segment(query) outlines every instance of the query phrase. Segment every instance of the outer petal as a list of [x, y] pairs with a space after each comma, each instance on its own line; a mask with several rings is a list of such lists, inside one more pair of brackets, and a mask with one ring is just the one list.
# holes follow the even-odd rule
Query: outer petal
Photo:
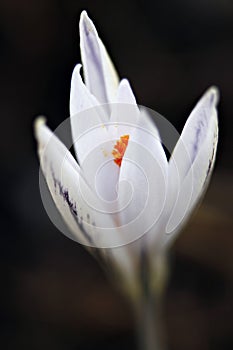
[[175, 148], [169, 163], [169, 178], [170, 208], [172, 212], [166, 230], [169, 235], [166, 239], [169, 240], [175, 237], [175, 235], [180, 229], [191, 213], [207, 186], [211, 173], [215, 159], [218, 136], [218, 126], [216, 105], [218, 101], [218, 91], [214, 88], [210, 88], [204, 95], [198, 103], [192, 112], [186, 123], [180, 138]]
[[[92, 190], [87, 183], [82, 171], [68, 150], [55, 135], [50, 130], [45, 124], [45, 122], [42, 118], [38, 118], [35, 124], [35, 133], [38, 144], [38, 150], [40, 161], [42, 171], [53, 199], [62, 217], [73, 235], [72, 238], [83, 244], [95, 247], [111, 248], [128, 243], [123, 235], [118, 229], [111, 212], [111, 207], [108, 211], [101, 200]], [[126, 257], [124, 261], [129, 261]], [[66, 235], [70, 237], [69, 233]]]
[[[45, 124], [45, 120], [39, 117], [35, 124], [35, 132], [38, 143], [38, 152], [40, 160], [40, 164], [50, 192], [56, 206], [70, 231], [62, 231], [69, 237], [83, 244], [94, 248], [104, 246], [109, 247], [113, 247], [112, 241], [117, 241], [117, 237], [118, 233], [114, 223], [111, 219], [111, 215], [105, 215], [103, 208], [99, 212], [100, 206], [97, 202], [95, 197], [83, 178], [79, 166], [66, 148]], [[106, 270], [110, 270], [110, 266], [122, 277], [123, 287], [130, 293], [134, 292], [137, 284], [137, 280], [134, 262], [127, 247], [120, 247], [109, 249], [91, 249], [91, 253], [100, 258], [104, 263]]]
[[197, 104], [191, 113], [184, 127], [180, 138], [176, 145], [171, 158], [170, 163], [170, 172], [174, 171], [174, 166], [178, 168], [180, 177], [182, 179], [185, 177], [191, 166], [194, 162], [196, 158], [200, 151], [204, 152], [202, 145], [209, 133], [213, 128], [216, 129], [217, 124], [217, 120], [216, 105], [218, 101], [218, 92], [216, 88], [212, 87], [207, 91]]
[[80, 22], [80, 39], [81, 55], [84, 68], [85, 83], [92, 94], [102, 103], [114, 102], [116, 97], [116, 93], [118, 84], [118, 77], [114, 67], [102, 42], [100, 39], [93, 23], [89, 18], [86, 12], [84, 10], [81, 15]]
[[[110, 215], [106, 214], [98, 199], [87, 184], [78, 165], [68, 150], [50, 130], [45, 124], [44, 119], [38, 118], [35, 124], [35, 133], [38, 144], [38, 151], [40, 160], [40, 164], [52, 197], [63, 219], [73, 234], [73, 239], [77, 240], [83, 244], [91, 246], [111, 245], [111, 235], [109, 235], [109, 242], [106, 238], [107, 234], [102, 232], [114, 230], [114, 225]], [[102, 233], [104, 237], [101, 237]]]

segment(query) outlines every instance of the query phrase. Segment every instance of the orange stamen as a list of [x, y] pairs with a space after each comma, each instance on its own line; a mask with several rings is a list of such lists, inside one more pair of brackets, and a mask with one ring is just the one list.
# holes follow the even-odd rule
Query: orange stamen
[[112, 154], [114, 158], [114, 162], [120, 167], [121, 165], [122, 159], [126, 150], [128, 144], [129, 136], [130, 135], [122, 135], [118, 141], [117, 139], [117, 141], [112, 152]]

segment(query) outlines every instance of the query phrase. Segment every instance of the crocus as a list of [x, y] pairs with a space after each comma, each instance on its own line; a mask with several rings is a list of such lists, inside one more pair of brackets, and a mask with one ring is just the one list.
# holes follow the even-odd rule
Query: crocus
[[217, 89], [212, 87], [204, 94], [191, 113], [185, 125], [181, 135], [168, 161], [164, 151], [157, 127], [149, 116], [148, 110], [138, 106], [128, 80], [124, 79], [120, 81], [112, 62], [92, 22], [84, 11], [81, 15], [80, 24], [80, 43], [84, 77], [84, 82], [80, 73], [82, 67], [79, 63], [75, 68], [72, 76], [70, 98], [70, 118], [73, 141], [76, 160], [59, 138], [46, 126], [45, 118], [38, 118], [35, 123], [35, 131], [41, 168], [52, 197], [62, 217], [69, 228], [72, 238], [87, 246], [93, 254], [97, 254], [108, 268], [117, 271], [125, 288], [134, 298], [142, 292], [142, 271], [147, 270], [146, 274], [151, 286], [156, 285], [158, 270], [158, 257], [163, 256], [204, 193], [210, 178], [215, 158], [218, 135], [218, 127], [216, 106], [218, 99]]

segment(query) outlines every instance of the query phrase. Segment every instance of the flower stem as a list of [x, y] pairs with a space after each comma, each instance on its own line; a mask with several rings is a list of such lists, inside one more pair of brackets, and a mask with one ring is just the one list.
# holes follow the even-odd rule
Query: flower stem
[[139, 350], [164, 350], [163, 337], [161, 326], [161, 319], [160, 306], [156, 301], [156, 305], [154, 299], [150, 298], [144, 298], [139, 306], [138, 315], [138, 334]]
[[163, 292], [164, 288], [153, 288], [151, 284], [150, 266], [148, 260], [147, 255], [142, 252], [141, 267], [141, 273], [142, 291], [140, 300], [138, 304], [137, 310], [138, 330], [138, 336], [139, 350], [165, 350], [164, 337], [162, 327], [162, 302]]

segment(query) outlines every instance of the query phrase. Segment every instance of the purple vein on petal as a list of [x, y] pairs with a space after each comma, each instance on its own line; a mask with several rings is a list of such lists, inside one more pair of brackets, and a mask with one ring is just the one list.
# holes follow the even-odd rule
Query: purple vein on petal
[[[94, 42], [92, 37], [91, 39], [91, 34], [92, 32], [88, 28], [85, 21], [82, 22], [84, 23], [83, 27], [85, 34], [86, 42], [85, 47], [88, 47], [89, 52], [90, 52], [92, 64], [94, 64], [95, 68], [96, 71], [99, 76], [98, 79], [100, 84], [102, 84], [104, 88], [103, 88], [101, 92], [102, 96], [99, 96], [99, 92], [93, 89], [91, 82], [88, 76], [88, 74], [85, 74], [85, 79], [87, 79], [87, 83], [90, 87], [91, 92], [100, 100], [100, 102], [104, 103], [108, 102], [108, 101], [104, 79], [104, 74], [102, 65], [100, 59], [100, 52], [99, 48], [95, 47], [95, 45], [98, 46], [97, 42]], [[84, 68], [85, 72], [88, 68], [85, 64], [87, 60], [86, 59], [83, 63]], [[97, 52], [98, 50], [98, 54], [97, 56]]]
[[[88, 234], [83, 225], [83, 220], [82, 216], [79, 216], [76, 202], [71, 199], [68, 189], [64, 188], [64, 187], [60, 181], [56, 178], [52, 165], [50, 165], [50, 169], [54, 185], [55, 191], [57, 187], [59, 191], [59, 194], [64, 200], [67, 204], [72, 215], [76, 223], [80, 230], [91, 245], [95, 244], [94, 243], [90, 235]], [[90, 218], [89, 214], [87, 214], [89, 217]]]

